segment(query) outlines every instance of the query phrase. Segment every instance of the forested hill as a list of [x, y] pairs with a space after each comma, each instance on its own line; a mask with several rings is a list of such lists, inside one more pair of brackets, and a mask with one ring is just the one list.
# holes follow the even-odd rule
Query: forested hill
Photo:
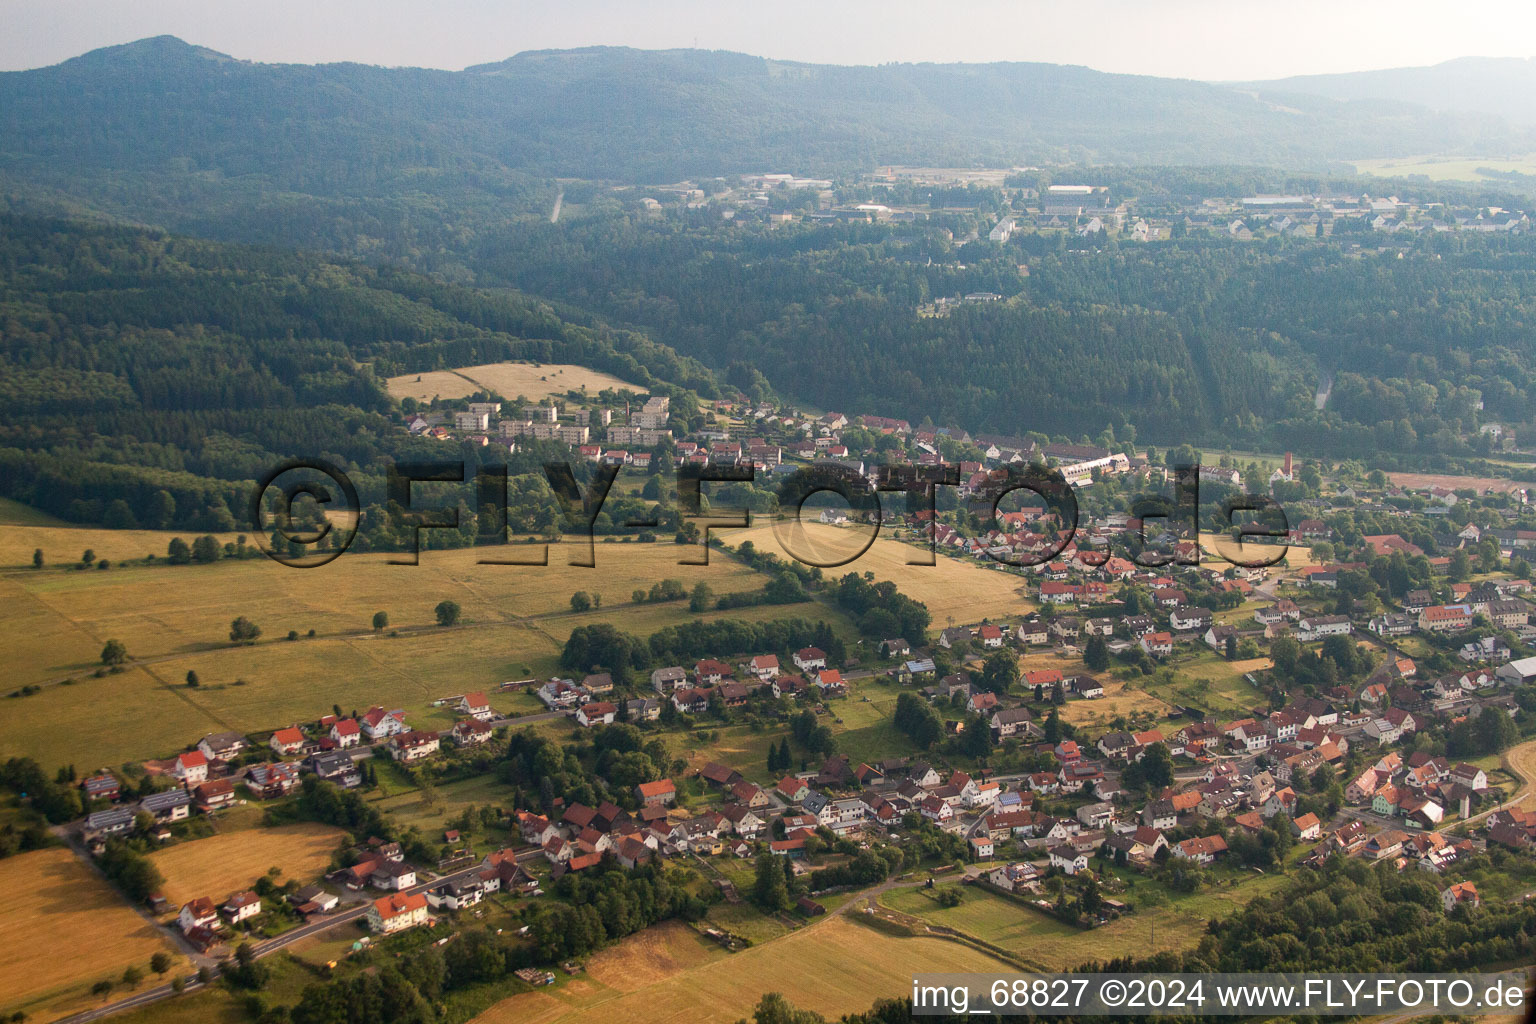
[[321, 215], [381, 219], [380, 231], [400, 230], [386, 199], [426, 211], [446, 200], [492, 218], [553, 197], [542, 176], [652, 182], [771, 169], [818, 175], [896, 163], [1005, 166], [1023, 162], [1231, 163], [1318, 167], [1331, 160], [1442, 151], [1489, 142], [1516, 145], [1506, 125], [1465, 115], [1441, 116], [1418, 107], [1303, 97], [1273, 104], [1234, 88], [1191, 81], [1100, 73], [1079, 67], [1024, 63], [847, 67], [779, 62], [735, 53], [604, 48], [523, 53], [501, 63], [456, 72], [357, 65], [272, 65], [242, 61], [165, 36], [93, 52], [49, 68], [0, 74], [0, 169], [12, 186], [46, 186], [128, 216], [154, 212], [159, 223], [192, 230], [200, 218], [237, 220], [253, 232], [295, 196], [312, 197]]
[[[550, 306], [509, 292], [487, 293], [445, 285], [413, 274], [314, 257], [179, 238], [154, 232], [0, 215], [0, 492], [75, 521], [101, 521], [104, 495], [123, 498], [134, 523], [225, 530], [243, 514], [249, 482], [286, 457], [325, 457], [368, 468], [383, 456], [406, 457], [408, 443], [386, 416], [390, 404], [378, 379], [386, 375], [511, 359], [577, 362], [660, 388], [676, 382], [710, 395], [715, 386], [710, 372], [637, 334], [564, 319]], [[175, 501], [168, 512], [161, 491]]]
[[[1009, 434], [1033, 430], [1076, 437], [1134, 425], [1146, 442], [1276, 446], [1340, 455], [1372, 450], [1428, 454], [1455, 453], [1483, 419], [1513, 424], [1536, 423], [1536, 246], [1529, 236], [1466, 238], [1429, 232], [1379, 253], [1347, 252], [1348, 241], [1253, 246], [1212, 236], [1152, 245], [1102, 245], [1057, 234], [1026, 235], [1005, 247], [983, 241], [956, 246], [922, 225], [730, 226], [703, 217], [646, 223], [611, 218], [538, 225], [489, 239], [473, 260], [481, 275], [535, 294], [555, 295], [616, 320], [645, 327], [657, 341], [727, 369], [732, 383], [750, 390], [753, 367], [778, 391], [818, 406]], [[950, 305], [948, 315], [930, 315], [934, 298], [995, 292], [1001, 301]], [[1337, 376], [1326, 410], [1313, 408], [1318, 381], [1329, 372]]]

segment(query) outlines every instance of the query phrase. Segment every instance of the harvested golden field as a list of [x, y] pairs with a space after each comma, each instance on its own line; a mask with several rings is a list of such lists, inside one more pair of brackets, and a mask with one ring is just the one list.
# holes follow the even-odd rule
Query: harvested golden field
[[[1251, 541], [1241, 546], [1228, 535], [1216, 533], [1200, 533], [1199, 538], [1202, 551], [1201, 563], [1217, 570], [1223, 570], [1229, 561], [1253, 562], [1267, 560], [1279, 552], [1277, 545], [1261, 546]], [[1284, 572], [1287, 567], [1292, 570], [1314, 563], [1310, 555], [1310, 548], [1303, 544], [1290, 544], [1285, 547], [1286, 565], [1272, 568], [1270, 572]]]
[[1523, 803], [1536, 791], [1536, 740], [1532, 740], [1511, 748], [1504, 755], [1505, 766], [1523, 780], [1520, 786], [1507, 803]]
[[[877, 580], [894, 581], [901, 593], [928, 605], [934, 629], [943, 629], [949, 624], [974, 624], [985, 618], [996, 620], [1016, 619], [1037, 606], [1023, 596], [1024, 578], [971, 559], [960, 560], [938, 553], [935, 566], [908, 564], [928, 558], [926, 549], [878, 536], [864, 553], [846, 565], [824, 570], [833, 579], [849, 572], [873, 572]], [[840, 527], [811, 522], [782, 521], [765, 522], [746, 530], [719, 530], [726, 542], [734, 546], [749, 539], [757, 548], [791, 558], [796, 554], [822, 561], [836, 561], [852, 556], [868, 543], [869, 527]]]
[[[46, 576], [65, 566], [77, 563], [88, 548], [99, 558], [115, 561], [125, 559], [141, 559], [148, 555], [165, 558], [170, 540], [179, 536], [190, 544], [200, 534], [195, 531], [113, 530], [63, 524], [51, 524], [38, 520], [45, 515], [28, 510], [31, 515], [0, 516], [0, 568], [24, 568], [31, 574], [34, 551], [40, 549], [44, 552], [45, 568], [41, 575]], [[216, 534], [221, 544], [236, 541], [238, 533]], [[92, 569], [77, 572], [82, 576], [90, 576], [99, 571]], [[24, 510], [26, 506], [12, 506]], [[109, 570], [100, 575], [111, 575]]]
[[693, 952], [687, 947], [702, 941], [676, 923], [653, 931], [671, 931], [659, 946], [631, 953], [633, 938], [620, 943], [616, 965], [633, 968], [623, 979], [595, 961], [581, 984], [513, 996], [475, 1018], [481, 1024], [573, 1024], [627, 1020], [674, 1024], [725, 1024], [747, 1017], [764, 992], [781, 992], [797, 1006], [830, 1018], [867, 1009], [874, 1001], [909, 992], [914, 969], [936, 972], [997, 972], [1012, 967], [970, 947], [935, 938], [901, 938], [855, 924], [841, 917], [832, 917], [733, 955]]
[[1436, 486], [1452, 489], [1472, 488], [1479, 492], [1490, 491], [1500, 493], [1517, 490], [1527, 485], [1517, 480], [1501, 477], [1487, 477], [1401, 472], [1391, 472], [1386, 475], [1393, 484], [1406, 489], [1420, 489]]
[[[594, 570], [567, 564], [586, 550], [576, 543], [550, 544], [548, 566], [480, 565], [478, 559], [502, 555], [499, 548], [424, 552], [418, 565], [393, 565], [390, 553], [349, 554], [324, 567], [298, 571], [263, 558], [181, 566], [143, 565], [88, 571], [14, 569], [0, 574], [0, 630], [8, 662], [7, 690], [38, 683], [43, 692], [7, 703], [9, 729], [0, 734], [0, 756], [28, 755], [50, 766], [79, 758], [78, 723], [98, 715], [113, 723], [93, 734], [92, 766], [173, 753], [210, 731], [271, 729], [327, 713], [335, 703], [348, 710], [382, 703], [414, 712], [418, 722], [451, 724], [451, 714], [429, 708], [435, 699], [555, 671], [559, 649], [576, 626], [607, 621], [640, 635], [696, 618], [823, 618], [843, 626], [847, 620], [825, 605], [757, 606], [693, 616], [685, 601], [632, 605], [631, 592], [670, 577], [689, 587], [703, 580], [718, 594], [759, 589], [766, 578], [717, 550], [706, 567], [677, 564], [698, 551], [675, 544], [597, 543]], [[29, 559], [33, 547], [74, 552], [92, 546], [98, 554], [164, 552], [173, 533], [92, 531], [0, 526], [0, 562]], [[123, 673], [94, 678], [103, 644], [109, 637], [123, 641], [134, 664]], [[264, 630], [257, 645], [235, 646], [227, 641], [230, 621], [243, 614]], [[436, 627], [433, 608], [447, 598], [462, 606], [460, 626]], [[492, 693], [492, 706], [508, 713], [533, 710], [525, 695]], [[579, 589], [603, 597], [601, 608], [578, 614], [570, 611], [570, 595]], [[375, 611], [387, 612], [391, 629], [377, 634], [368, 627]], [[198, 673], [199, 688], [184, 686], [188, 670]]]
[[1166, 716], [1172, 709], [1167, 703], [1141, 690], [1131, 688], [1127, 683], [1105, 677], [1101, 679], [1105, 692], [1104, 697], [1090, 700], [1069, 700], [1061, 709], [1061, 718], [1068, 723], [1087, 728], [1092, 736], [1107, 728], [1109, 722], [1118, 717], [1128, 717], [1137, 712], [1147, 712], [1160, 719]]
[[281, 869], [277, 880], [295, 879], [306, 884], [318, 878], [327, 867], [345, 832], [336, 828], [307, 823], [226, 833], [179, 844], [153, 853], [150, 858], [165, 878], [164, 894], [172, 903], [183, 903], [205, 895], [219, 902], [229, 895], [250, 887], [273, 867]]
[[138, 966], [149, 977], [149, 959], [160, 950], [177, 955], [178, 971], [186, 964], [175, 947], [144, 918], [126, 904], [116, 891], [64, 848], [30, 852], [0, 860], [0, 891], [8, 896], [0, 907], [0, 1012], [25, 1011], [30, 1017], [46, 1020], [83, 1008], [92, 985], [99, 980], [119, 981], [126, 966]]
[[603, 372], [572, 364], [538, 364], [509, 362], [398, 376], [387, 379], [387, 390], [393, 398], [411, 397], [421, 401], [429, 401], [434, 398], [455, 399], [466, 397], [480, 391], [493, 391], [509, 401], [521, 396], [536, 401], [551, 395], [563, 395], [569, 391], [585, 391], [594, 394], [605, 389], [628, 390], [644, 393], [645, 388]]

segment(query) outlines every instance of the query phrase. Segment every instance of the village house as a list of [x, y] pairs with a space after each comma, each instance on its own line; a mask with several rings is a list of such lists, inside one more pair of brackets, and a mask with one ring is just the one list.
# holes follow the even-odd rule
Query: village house
[[228, 779], [216, 779], [202, 783], [193, 789], [194, 800], [198, 809], [204, 813], [210, 813], [234, 805], [237, 800], [233, 782]]
[[329, 733], [330, 738], [338, 749], [344, 749], [360, 745], [362, 738], [362, 732], [360, 724], [352, 718], [344, 718], [336, 721], [330, 726]]
[[279, 757], [297, 753], [302, 750], [306, 742], [303, 734], [297, 727], [290, 727], [275, 731], [269, 739], [269, 746]]
[[1468, 881], [1453, 884], [1441, 893], [1442, 905], [1445, 912], [1449, 913], [1460, 906], [1476, 907], [1480, 905], [1480, 899], [1475, 885]]
[[493, 719], [495, 715], [484, 692], [480, 691], [473, 691], [463, 695], [458, 702], [457, 709], [460, 713], [474, 719], [483, 721]]
[[364, 715], [359, 723], [364, 736], [371, 742], [387, 739], [405, 730], [404, 715], [403, 709], [390, 711], [375, 705]]
[[426, 923], [428, 916], [428, 903], [425, 895], [398, 893], [375, 900], [369, 907], [366, 917], [370, 930], [377, 933], [390, 934]]
[[150, 794], [139, 801], [139, 809], [151, 815], [158, 824], [165, 824], [189, 818], [192, 804], [192, 795], [188, 790], [177, 788]]
[[1472, 611], [1464, 605], [1431, 605], [1420, 612], [1418, 618], [1418, 627], [1423, 630], [1434, 632], [1452, 632], [1464, 630], [1471, 627], [1473, 619]]
[[404, 891], [417, 885], [417, 874], [414, 868], [407, 864], [402, 860], [386, 859], [375, 864], [369, 876], [369, 882], [376, 888], [387, 891]]
[[688, 686], [687, 671], [679, 666], [668, 666], [654, 670], [651, 674], [652, 687], [659, 693], [668, 696], [675, 691]]
[[824, 651], [814, 647], [805, 647], [793, 653], [793, 661], [796, 667], [803, 673], [821, 670], [827, 667], [826, 655]]
[[1302, 617], [1297, 624], [1297, 638], [1304, 641], [1313, 641], [1336, 635], [1349, 635], [1352, 631], [1352, 623], [1348, 615], [1314, 615]]
[[1039, 870], [1027, 862], [1020, 862], [994, 868], [987, 877], [990, 884], [1006, 892], [1018, 892], [1026, 888], [1039, 877]]
[[495, 728], [490, 723], [483, 721], [468, 719], [456, 723], [450, 731], [450, 737], [460, 747], [474, 746], [490, 741], [494, 736]]
[[190, 932], [195, 928], [217, 929], [220, 925], [217, 909], [211, 899], [205, 896], [196, 898], [183, 905], [178, 914], [177, 923], [184, 934]]
[[297, 764], [290, 762], [275, 762], [250, 766], [246, 771], [246, 783], [252, 793], [260, 799], [272, 799], [288, 795], [299, 787], [301, 779]]
[[1172, 848], [1174, 856], [1192, 860], [1201, 865], [1208, 865], [1227, 852], [1227, 845], [1223, 837], [1219, 835], [1188, 839], [1177, 844]]
[[1172, 652], [1172, 635], [1164, 630], [1163, 632], [1150, 632], [1142, 635], [1139, 640], [1140, 649], [1149, 656], [1159, 658], [1169, 656]]
[[429, 906], [433, 908], [446, 908], [450, 910], [466, 909], [479, 904], [485, 896], [486, 885], [478, 879], [450, 881], [437, 886], [423, 894]]
[[1049, 850], [1049, 865], [1062, 871], [1068, 875], [1075, 875], [1087, 871], [1089, 863], [1088, 853], [1068, 844], [1064, 844], [1053, 847]]
[[440, 745], [439, 736], [435, 733], [413, 730], [408, 732], [396, 733], [390, 738], [389, 751], [391, 758], [398, 762], [411, 762], [431, 757], [439, 751]]
[[702, 659], [696, 663], [694, 670], [695, 687], [702, 688], [717, 686], [726, 679], [732, 677], [733, 671], [731, 666], [715, 659]]
[[80, 787], [87, 801], [102, 800], [114, 802], [118, 800], [121, 792], [121, 788], [118, 778], [109, 772], [104, 771], [81, 781]]
[[[132, 807], [115, 807], [90, 813], [85, 819], [85, 831], [88, 836], [107, 837], [128, 833], [134, 828], [136, 814]], [[185, 794], [184, 790], [175, 791]]]
[[199, 751], [195, 750], [178, 755], [171, 765], [170, 774], [189, 787], [194, 786], [208, 779], [208, 758]]
[[594, 701], [581, 705], [578, 709], [575, 717], [577, 722], [584, 727], [613, 724], [619, 710], [615, 704], [605, 701]]
[[197, 749], [208, 761], [231, 761], [247, 747], [246, 739], [239, 733], [231, 731], [208, 734], [198, 741]]
[[230, 924], [234, 925], [259, 915], [263, 906], [260, 899], [254, 891], [241, 891], [232, 895], [226, 900], [221, 908], [223, 914]]
[[669, 779], [663, 779], [653, 782], [642, 783], [636, 786], [636, 797], [643, 805], [671, 805], [676, 799], [676, 789], [674, 783]]

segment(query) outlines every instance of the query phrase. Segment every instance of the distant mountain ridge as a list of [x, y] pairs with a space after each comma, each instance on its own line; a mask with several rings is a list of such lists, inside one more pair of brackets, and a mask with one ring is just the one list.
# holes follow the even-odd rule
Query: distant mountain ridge
[[1408, 67], [1346, 73], [1300, 76], [1243, 84], [1262, 93], [1301, 94], [1348, 102], [1387, 100], [1417, 105], [1435, 111], [1461, 111], [1502, 118], [1516, 125], [1536, 125], [1536, 58], [1505, 58], [1465, 57], [1430, 66]]
[[848, 67], [775, 61], [736, 53], [690, 50], [647, 51], [605, 47], [527, 53], [457, 72], [347, 64], [289, 65], [244, 62], [169, 36], [89, 52], [53, 67], [0, 74], [0, 171], [55, 179], [89, 171], [260, 175], [275, 186], [320, 194], [366, 194], [400, 187], [405, 177], [520, 173], [626, 181], [654, 181], [776, 168], [822, 173], [894, 163], [993, 164], [1046, 160], [1188, 164], [1243, 163], [1312, 168], [1365, 154], [1389, 156], [1472, 146], [1504, 138], [1509, 129], [1496, 120], [1437, 115], [1421, 107], [1300, 99], [1281, 105], [1225, 85], [1097, 72], [1086, 68], [1043, 64], [902, 64]]

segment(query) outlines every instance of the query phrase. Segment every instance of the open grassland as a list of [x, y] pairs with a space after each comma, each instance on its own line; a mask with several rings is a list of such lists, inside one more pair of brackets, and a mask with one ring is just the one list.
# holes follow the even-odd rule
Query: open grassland
[[0, 731], [0, 756], [30, 756], [49, 767], [72, 763], [82, 772], [179, 750], [196, 742], [204, 734], [224, 728], [222, 720], [185, 696], [185, 689], [169, 687], [143, 669], [130, 669], [101, 679], [86, 678], [72, 685], [52, 686], [33, 696], [6, 701], [3, 705], [7, 728]]
[[1201, 645], [1194, 654], [1177, 654], [1168, 662], [1173, 679], [1172, 683], [1161, 681], [1159, 676], [1149, 677], [1141, 684], [1149, 694], [1166, 703], [1196, 706], [1223, 716], [1241, 716], [1263, 702], [1263, 694], [1243, 678], [1244, 674], [1269, 669], [1273, 664], [1267, 657], [1229, 662]]
[[326, 869], [344, 833], [340, 829], [309, 823], [268, 828], [250, 829], [186, 842], [156, 852], [150, 857], [165, 879], [164, 894], [172, 903], [182, 903], [205, 895], [217, 901], [249, 887], [275, 867], [279, 869], [278, 882], [294, 879], [306, 884], [318, 878]]
[[[631, 593], [670, 576], [689, 586], [704, 581], [718, 594], [759, 589], [766, 578], [721, 552], [712, 552], [708, 567], [677, 564], [698, 551], [671, 544], [597, 543], [595, 569], [570, 566], [576, 544], [551, 544], [548, 566], [480, 565], [478, 559], [501, 555], [506, 548], [423, 552], [419, 565], [393, 565], [390, 553], [349, 554], [322, 568], [298, 571], [263, 558], [198, 565], [113, 566], [108, 571], [16, 568], [0, 575], [0, 645], [8, 665], [7, 690], [42, 684], [43, 692], [6, 703], [9, 728], [0, 735], [0, 756], [29, 755], [49, 765], [80, 760], [77, 731], [85, 721], [111, 722], [93, 731], [92, 766], [167, 754], [214, 730], [258, 731], [313, 718], [338, 705], [347, 711], [380, 703], [414, 712], [413, 724], [448, 726], [452, 713], [429, 707], [434, 700], [474, 689], [491, 690], [492, 707], [509, 714], [538, 710], [525, 694], [493, 692], [501, 682], [552, 674], [562, 645], [576, 626], [607, 621], [638, 635], [697, 618], [821, 618], [846, 631], [847, 619], [823, 603], [757, 607], [692, 615], [684, 601], [631, 605]], [[173, 534], [0, 526], [0, 565], [29, 563], [33, 547], [120, 558], [164, 552]], [[109, 637], [123, 641], [134, 661], [126, 671], [95, 679], [101, 647]], [[244, 614], [265, 631], [254, 646], [232, 646], [227, 638], [230, 621]], [[445, 598], [461, 604], [461, 625], [447, 629], [436, 627], [433, 608]], [[600, 609], [572, 614], [569, 598], [578, 589], [603, 596]], [[368, 626], [375, 610], [388, 613], [392, 628], [376, 634]], [[187, 672], [196, 671], [200, 687], [185, 687]]]
[[483, 1024], [543, 1024], [630, 1020], [677, 1024], [723, 1024], [747, 1017], [764, 992], [780, 992], [801, 1008], [815, 1011], [828, 1018], [868, 1009], [873, 1002], [909, 991], [915, 966], [934, 972], [989, 972], [1009, 969], [1007, 964], [961, 944], [932, 938], [900, 938], [833, 917], [733, 955], [723, 954], [678, 924], [666, 925], [620, 943], [613, 951], [595, 955], [585, 975], [550, 990], [521, 994], [503, 1001], [476, 1019]]
[[0, 524], [32, 526], [67, 526], [65, 522], [45, 512], [6, 498], [0, 498]]
[[[0, 860], [0, 891], [7, 895], [0, 907], [0, 1012], [23, 1011], [34, 1019], [47, 1020], [86, 1007], [90, 987], [99, 980], [119, 981], [126, 966], [137, 966], [149, 977], [149, 960], [155, 952], [179, 953], [147, 920], [130, 908], [116, 892], [65, 848], [30, 852]], [[178, 971], [184, 969], [185, 961], [177, 954]]]
[[[962, 902], [953, 908], [942, 908], [930, 894], [920, 889], [893, 889], [880, 897], [880, 905], [934, 924], [952, 928], [1017, 955], [1043, 971], [1069, 969], [1091, 961], [1161, 951], [1176, 951], [1194, 947], [1205, 932], [1207, 922], [1235, 911], [1253, 899], [1274, 891], [1284, 880], [1279, 876], [1254, 876], [1222, 889], [1180, 897], [1130, 914], [1093, 930], [1078, 929], [999, 895], [975, 888], [961, 887]], [[1134, 901], [1137, 890], [1151, 890], [1156, 884], [1143, 880], [1133, 883], [1130, 898]]]
[[520, 396], [536, 401], [551, 395], [563, 395], [569, 391], [585, 391], [594, 395], [604, 389], [629, 390], [644, 393], [644, 388], [603, 372], [572, 364], [537, 364], [508, 362], [398, 376], [387, 380], [387, 391], [396, 399], [411, 397], [421, 401], [464, 398], [480, 391], [495, 392], [510, 401]]
[[1354, 161], [1356, 172], [1375, 176], [1402, 177], [1421, 175], [1436, 181], [1454, 181], [1483, 182], [1500, 180], [1480, 173], [1479, 168], [1487, 168], [1497, 171], [1536, 175], [1536, 153], [1498, 158], [1492, 157], [1430, 156], [1384, 158]]
[[[911, 755], [919, 752], [909, 738], [895, 727], [893, 718], [899, 687], [882, 685], [866, 678], [853, 681], [850, 697], [826, 701], [827, 713], [819, 719], [833, 731], [838, 753], [847, 755], [855, 765], [862, 761], [872, 762], [881, 758]], [[734, 768], [750, 779], [767, 786], [778, 780], [766, 770], [768, 745], [782, 739], [783, 729], [753, 731], [748, 725], [708, 726], [712, 739], [701, 743], [694, 733], [682, 733], [684, 746], [678, 754], [688, 761], [692, 770], [712, 761]]]
[[[1037, 606], [1023, 596], [1025, 579], [1001, 569], [989, 569], [975, 560], [958, 560], [938, 553], [935, 566], [909, 564], [927, 559], [927, 549], [878, 536], [868, 550], [847, 565], [824, 570], [833, 579], [849, 572], [872, 572], [878, 580], [890, 580], [904, 594], [928, 606], [934, 627], [940, 630], [950, 623], [973, 624], [985, 618], [1000, 620], [1019, 617]], [[718, 532], [733, 547], [748, 539], [758, 548], [788, 558], [798, 556], [814, 558], [817, 562], [838, 561], [854, 555], [869, 542], [868, 527], [836, 527], [813, 522], [778, 521], [759, 524], [747, 530], [726, 530]]]
[[[42, 549], [45, 561], [44, 577], [61, 567], [76, 564], [87, 549], [92, 550], [98, 558], [111, 560], [142, 559], [150, 555], [164, 559], [170, 539], [180, 536], [190, 544], [199, 534], [191, 531], [113, 530], [49, 522], [47, 515], [11, 502], [10, 508], [24, 510], [15, 516], [0, 516], [0, 568], [32, 568], [34, 551]], [[221, 543], [235, 542], [239, 534], [215, 534]], [[78, 571], [83, 576], [111, 574], [92, 569]]]

